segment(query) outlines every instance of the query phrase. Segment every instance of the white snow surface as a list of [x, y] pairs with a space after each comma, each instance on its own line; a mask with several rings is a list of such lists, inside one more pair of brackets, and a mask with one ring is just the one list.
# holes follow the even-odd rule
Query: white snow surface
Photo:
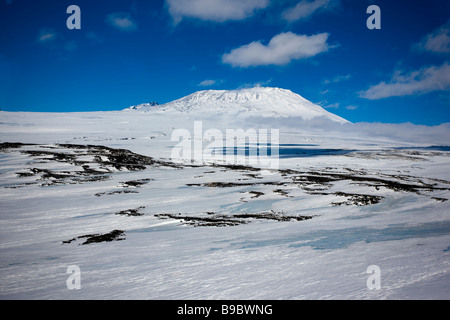
[[[0, 149], [0, 299], [450, 299], [450, 153], [447, 148], [379, 136], [359, 135], [344, 124], [346, 130], [331, 126], [280, 128], [280, 168], [255, 171], [202, 164], [178, 167], [148, 165], [139, 170], [109, 165], [108, 151], [102, 154], [93, 146], [123, 149], [169, 163], [172, 148], [179, 142], [170, 140], [175, 129], [184, 128], [192, 132], [194, 119], [181, 112], [142, 110], [115, 112], [51, 113], [0, 112], [0, 143], [19, 142], [27, 145]], [[199, 107], [205, 95], [224, 101], [237, 98], [258, 101], [268, 90], [254, 91], [239, 95], [228, 92], [200, 92], [182, 99], [188, 99], [163, 106]], [[256, 125], [231, 118], [203, 121], [203, 129], [216, 128], [222, 131]], [[225, 219], [232, 216], [247, 223], [230, 226], [189, 225], [195, 217]], [[113, 230], [123, 230], [123, 240], [82, 245], [89, 235], [109, 233]], [[80, 268], [81, 289], [67, 289], [67, 268], [73, 264]], [[380, 267], [380, 289], [370, 290], [367, 284], [370, 275], [366, 271], [371, 264]], [[260, 213], [312, 217], [305, 220], [280, 221], [256, 217]], [[362, 206], [353, 203], [354, 195], [368, 195], [381, 198], [379, 202]], [[287, 100], [298, 97], [288, 91], [278, 90]], [[279, 114], [289, 113], [288, 102]], [[136, 208], [138, 215], [122, 214]], [[218, 183], [235, 183], [225, 187], [213, 186]], [[97, 170], [93, 176], [88, 174], [88, 169]], [[88, 180], [99, 176], [105, 179]]]

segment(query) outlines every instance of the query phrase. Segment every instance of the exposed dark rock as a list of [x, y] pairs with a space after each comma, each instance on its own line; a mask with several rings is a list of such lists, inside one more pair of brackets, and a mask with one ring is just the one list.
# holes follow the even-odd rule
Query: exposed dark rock
[[125, 232], [121, 230], [113, 230], [113, 231], [103, 234], [89, 234], [76, 237], [69, 240], [62, 241], [63, 244], [67, 244], [77, 240], [77, 239], [81, 239], [86, 238], [86, 240], [82, 243], [80, 244], [85, 245], [94, 243], [107, 242], [125, 240]]
[[289, 196], [289, 192], [286, 190], [280, 189], [276, 189], [272, 191], [275, 193], [277, 193], [286, 197], [291, 197], [293, 196]]
[[254, 195], [250, 198], [254, 199], [259, 197], [265, 194], [263, 192], [255, 191], [249, 191], [250, 194], [252, 194]]
[[121, 182], [122, 186], [126, 188], [129, 187], [139, 187], [143, 185], [148, 183], [149, 182], [153, 180], [151, 179], [138, 179], [140, 180], [135, 180], [123, 182]]
[[118, 190], [109, 192], [96, 193], [95, 196], [99, 197], [105, 195], [123, 194], [135, 193], [139, 193], [137, 191], [131, 190]]
[[348, 205], [364, 206], [368, 205], [372, 205], [381, 202], [381, 201], [384, 197], [380, 196], [361, 194], [352, 194], [341, 192], [335, 192], [337, 193], [333, 193], [337, 196], [342, 196], [347, 197], [349, 198], [345, 201], [339, 202], [332, 202], [331, 204], [335, 206]]
[[0, 143], [0, 150], [14, 149], [24, 147], [22, 146], [30, 145], [34, 145], [32, 144], [28, 144], [16, 142], [12, 143], [8, 142], [2, 142], [4, 143]]
[[139, 212], [139, 210], [145, 208], [145, 206], [140, 206], [140, 207], [133, 209], [129, 209], [120, 211], [115, 213], [117, 215], [134, 216], [141, 216], [145, 214]]
[[161, 219], [167, 219], [169, 218], [183, 221], [183, 224], [194, 226], [204, 226], [202, 227], [211, 226], [220, 227], [231, 226], [235, 226], [241, 224], [245, 224], [247, 221], [220, 217], [211, 217], [191, 216], [171, 214], [156, 214], [155, 216]]
[[[349, 193], [333, 190], [342, 184], [360, 185], [378, 190], [384, 188], [397, 192], [404, 192], [418, 194], [442, 202], [448, 201], [447, 197], [433, 197], [432, 191], [450, 191], [450, 181], [434, 178], [418, 177], [404, 174], [400, 171], [390, 174], [357, 169], [325, 167], [321, 169], [309, 168], [309, 170], [289, 169], [272, 170], [271, 181], [264, 181], [259, 168], [242, 165], [215, 165], [175, 164], [170, 161], [141, 155], [125, 149], [116, 149], [99, 145], [58, 144], [53, 145], [42, 145], [0, 142], [0, 152], [20, 152], [32, 158], [27, 169], [16, 173], [19, 178], [24, 179], [26, 183], [5, 186], [5, 188], [16, 188], [32, 185], [45, 186], [84, 183], [103, 181], [110, 179], [119, 171], [140, 171], [160, 166], [177, 169], [201, 167], [205, 175], [232, 170], [239, 176], [229, 180], [198, 183], [187, 183], [191, 187], [225, 188], [242, 187], [238, 192], [247, 192], [255, 202], [265, 193], [258, 191], [249, 191], [254, 186], [270, 186], [261, 190], [268, 193], [273, 192], [290, 198], [289, 191], [298, 188], [310, 195], [332, 195], [346, 198], [344, 200], [330, 203], [334, 206], [352, 205], [361, 206], [373, 205], [382, 201], [383, 197], [378, 195]], [[232, 215], [221, 215], [211, 212], [197, 216], [177, 215], [178, 219], [182, 219], [186, 224], [208, 226], [212, 225], [219, 226], [235, 225], [249, 222], [250, 219], [269, 219], [281, 221], [299, 219], [271, 213], [264, 213]], [[137, 193], [139, 188], [153, 180], [147, 178], [121, 182], [117, 190], [96, 193], [95, 196]], [[143, 215], [139, 212], [141, 208], [125, 210], [115, 213], [120, 215], [135, 216]], [[163, 214], [159, 218], [173, 218]], [[41, 169], [38, 163], [46, 163]], [[408, 155], [418, 155], [416, 151]], [[57, 163], [54, 168], [50, 165]]]
[[252, 171], [259, 171], [262, 169], [249, 166], [242, 165], [224, 164], [213, 164], [212, 167], [216, 167], [225, 168], [232, 170], [247, 171], [245, 172]]
[[209, 182], [200, 184], [196, 183], [185, 184], [187, 185], [185, 186], [194, 186], [213, 187], [223, 188], [232, 187], [253, 186], [258, 185], [281, 185], [285, 184], [277, 181], [271, 181], [269, 182]]
[[179, 220], [184, 224], [194, 226], [213, 226], [217, 227], [232, 226], [249, 223], [254, 219], [265, 220], [286, 221], [290, 221], [294, 220], [299, 221], [307, 220], [313, 218], [313, 216], [295, 215], [287, 215], [282, 212], [269, 211], [271, 212], [248, 213], [236, 214], [231, 215], [219, 214], [210, 215], [212, 214], [208, 212], [208, 216], [192, 215], [187, 215], [179, 213], [177, 214], [156, 214], [155, 216], [161, 219], [167, 219], [169, 218]]
[[313, 218], [313, 216], [295, 215], [285, 215], [284, 213], [271, 211], [271, 212], [252, 213], [248, 214], [238, 214], [232, 215], [233, 218], [252, 219], [277, 220], [275, 221], [288, 221], [295, 220], [300, 221], [307, 220]]

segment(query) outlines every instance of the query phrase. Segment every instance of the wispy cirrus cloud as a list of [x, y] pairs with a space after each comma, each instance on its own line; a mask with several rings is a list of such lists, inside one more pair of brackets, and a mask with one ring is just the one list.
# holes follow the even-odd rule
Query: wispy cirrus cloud
[[273, 65], [285, 65], [294, 60], [303, 59], [315, 56], [320, 53], [328, 51], [330, 47], [327, 42], [329, 33], [322, 33], [310, 36], [304, 35], [300, 35], [290, 32], [278, 34], [271, 39], [266, 46], [259, 41], [255, 41], [232, 50], [222, 56], [222, 63], [229, 64], [235, 67], [249, 67]]
[[450, 64], [447, 62], [440, 66], [425, 67], [415, 71], [404, 74], [402, 71], [396, 71], [389, 82], [380, 82], [379, 84], [372, 86], [368, 89], [359, 93], [360, 97], [373, 100], [397, 96], [403, 96], [428, 93], [434, 91], [450, 90]]
[[218, 22], [224, 22], [230, 20], [241, 20], [253, 15], [256, 10], [266, 8], [269, 4], [269, 0], [166, 0], [169, 12], [172, 17], [175, 24], [177, 24], [184, 18], [194, 18], [202, 20]]
[[136, 31], [138, 28], [137, 23], [132, 19], [130, 14], [125, 12], [120, 12], [118, 13], [112, 13], [107, 16], [106, 21], [107, 23], [116, 28], [122, 31]]
[[[341, 105], [340, 103], [333, 103], [329, 104], [327, 100], [324, 100], [317, 103], [317, 105], [318, 105], [325, 109], [340, 109]], [[345, 109], [350, 110], [355, 110], [359, 107], [358, 106], [352, 105], [347, 105], [345, 108]]]
[[312, 15], [317, 12], [329, 9], [331, 7], [331, 0], [314, 0], [312, 1], [302, 0], [295, 6], [287, 9], [282, 12], [282, 18], [290, 22], [309, 18]]
[[55, 40], [57, 36], [57, 33], [51, 28], [42, 28], [39, 32], [36, 40], [40, 43], [49, 43]]
[[352, 77], [351, 76], [350, 74], [345, 74], [347, 75], [338, 75], [330, 79], [326, 79], [321, 82], [324, 84], [338, 83], [343, 81], [348, 80]]
[[[396, 70], [391, 78], [388, 82], [383, 81], [376, 85], [371, 86], [369, 89], [359, 92], [360, 97], [372, 100], [380, 99], [398, 96], [404, 96], [425, 94], [430, 92], [450, 90], [450, 66], [448, 60], [439, 66], [426, 66], [414, 71], [406, 72], [400, 70]], [[448, 55], [450, 52], [450, 19], [447, 23], [427, 34], [418, 42], [413, 45], [412, 49], [417, 52], [428, 52], [438, 54], [444, 54]]]
[[201, 81], [198, 85], [198, 86], [205, 87], [213, 86], [217, 84], [219, 84], [223, 82], [223, 80], [206, 79], [206, 80]]
[[413, 49], [419, 51], [423, 51], [441, 54], [446, 54], [450, 53], [450, 19], [446, 24], [436, 29], [432, 32], [423, 37], [419, 42], [413, 45]]
[[323, 108], [328, 109], [339, 109], [340, 105], [340, 103], [336, 103], [328, 104], [327, 101], [322, 101], [324, 102], [320, 102], [317, 104]]
[[57, 33], [53, 28], [41, 28], [36, 39], [36, 42], [48, 48], [54, 52], [58, 52], [60, 58], [64, 58], [64, 52], [75, 52], [79, 46], [75, 40], [66, 41], [61, 33]]

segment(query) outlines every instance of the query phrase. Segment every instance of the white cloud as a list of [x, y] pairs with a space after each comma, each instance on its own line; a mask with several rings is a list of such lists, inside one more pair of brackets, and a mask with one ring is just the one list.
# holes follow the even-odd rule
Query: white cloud
[[368, 99], [373, 100], [396, 96], [402, 96], [418, 94], [422, 94], [434, 91], [446, 90], [450, 90], [450, 66], [447, 62], [440, 66], [433, 66], [424, 68], [405, 74], [398, 71], [396, 72], [389, 83], [383, 82], [371, 87], [367, 90], [359, 93], [361, 97]]
[[289, 63], [293, 60], [308, 58], [316, 55], [329, 49], [327, 42], [328, 37], [328, 33], [323, 33], [311, 36], [303, 35], [298, 35], [290, 32], [281, 33], [273, 37], [267, 45], [263, 45], [260, 41], [255, 41], [234, 49], [229, 53], [222, 55], [222, 62], [237, 67], [244, 67], [270, 65], [285, 65]]
[[133, 31], [137, 30], [137, 26], [136, 22], [132, 19], [129, 13], [112, 13], [107, 16], [106, 21], [106, 22], [122, 31]]
[[282, 17], [286, 20], [290, 22], [307, 18], [313, 14], [317, 11], [328, 8], [331, 0], [316, 0], [310, 1], [304, 0], [301, 1], [295, 6], [291, 8], [287, 9], [282, 13]]
[[217, 81], [216, 80], [208, 79], [209, 80], [204, 80], [199, 83], [198, 85], [201, 86], [210, 86], [215, 85]]
[[336, 76], [331, 79], [326, 79], [321, 82], [324, 84], [337, 83], [342, 81], [349, 80], [351, 77], [351, 75], [349, 74], [345, 75], [340, 75]]
[[37, 41], [41, 43], [46, 43], [51, 42], [51, 41], [56, 39], [57, 34], [53, 29], [49, 28], [45, 28], [41, 29], [37, 38]]
[[330, 103], [326, 100], [323, 100], [319, 102], [316, 102], [316, 104], [323, 108], [328, 109], [339, 109], [340, 105], [340, 103]]
[[340, 105], [339, 103], [331, 103], [333, 104], [324, 105], [320, 106], [323, 108], [328, 109], [337, 109], [341, 106]]
[[218, 22], [223, 22], [229, 20], [241, 20], [253, 15], [256, 10], [266, 8], [269, 4], [269, 0], [167, 0], [169, 12], [177, 25], [184, 17], [186, 17]]
[[242, 84], [236, 88], [237, 90], [244, 89], [259, 87], [263, 87], [269, 85], [272, 81], [272, 79], [269, 79], [265, 81], [250, 82]]
[[422, 51], [426, 51], [436, 53], [450, 53], [450, 19], [448, 22], [439, 28], [438, 28], [431, 33], [422, 38], [420, 42], [414, 45], [413, 48]]

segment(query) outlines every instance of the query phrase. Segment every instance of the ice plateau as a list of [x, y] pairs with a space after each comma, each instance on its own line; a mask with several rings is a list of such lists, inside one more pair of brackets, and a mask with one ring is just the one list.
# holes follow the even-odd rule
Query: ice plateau
[[[434, 132], [448, 142], [448, 126], [433, 128], [349, 123], [288, 90], [273, 88], [254, 88], [229, 91], [217, 90], [200, 91], [163, 105], [141, 105], [125, 111], [62, 113], [0, 112], [0, 299], [270, 299], [450, 299], [450, 150], [447, 145], [438, 145]], [[279, 168], [213, 163], [174, 163], [171, 150], [180, 143], [171, 137], [178, 128], [190, 133], [189, 145], [210, 145], [205, 136], [196, 137], [195, 120], [206, 113], [213, 121], [202, 121], [203, 132], [213, 129], [225, 133], [227, 129], [250, 129], [257, 125], [267, 129], [279, 129]], [[76, 275], [72, 270], [78, 270], [79, 285], [72, 281]], [[248, 120], [259, 115], [258, 123]], [[319, 126], [307, 126], [315, 121]]]

